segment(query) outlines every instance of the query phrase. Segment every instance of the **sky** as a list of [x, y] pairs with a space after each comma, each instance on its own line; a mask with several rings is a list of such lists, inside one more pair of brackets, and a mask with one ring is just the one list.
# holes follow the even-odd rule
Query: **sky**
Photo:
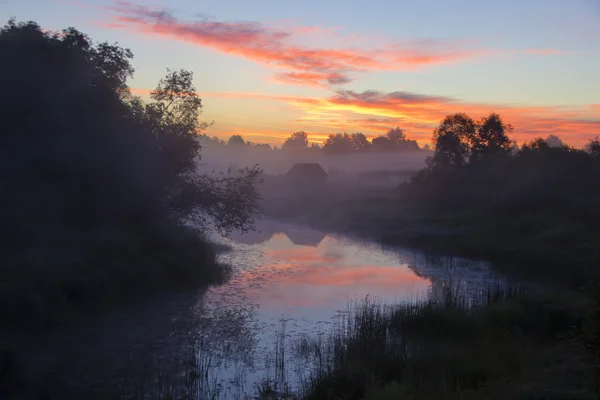
[[600, 0], [509, 0], [501, 1], [461, 0], [373, 0], [353, 3], [337, 0], [276, 1], [272, 0], [175, 0], [166, 2], [95, 0], [0, 0], [0, 19], [35, 20], [43, 29], [57, 30], [73, 26], [97, 41], [115, 42], [134, 51], [135, 76], [129, 82], [132, 92], [146, 99], [168, 68], [193, 70], [195, 86], [204, 103], [202, 119], [215, 122], [205, 133], [224, 138], [240, 133], [246, 140], [280, 145], [293, 131], [307, 131], [310, 141], [320, 143], [332, 132], [362, 132], [370, 138], [385, 134], [388, 129], [399, 127], [422, 145], [430, 143], [433, 130], [446, 114], [465, 112], [476, 120], [497, 111], [506, 123], [514, 125], [513, 138], [521, 143], [540, 136], [557, 135], [570, 145], [581, 147], [600, 132]]

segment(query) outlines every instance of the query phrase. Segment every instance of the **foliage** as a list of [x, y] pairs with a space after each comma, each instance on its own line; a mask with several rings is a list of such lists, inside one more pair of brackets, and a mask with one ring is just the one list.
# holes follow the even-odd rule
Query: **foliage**
[[586, 145], [585, 149], [591, 156], [595, 158], [599, 158], [600, 156], [600, 140], [597, 135], [595, 138], [591, 139], [587, 145]]
[[[59, 308], [67, 304], [100, 302], [119, 298], [139, 283], [161, 278], [165, 284], [178, 278], [185, 280], [203, 275], [207, 283], [214, 277], [215, 262], [207, 244], [195, 236], [196, 255], [191, 256], [188, 230], [181, 223], [182, 218], [201, 214], [220, 231], [252, 228], [252, 219], [258, 211], [258, 196], [255, 186], [260, 170], [252, 169], [234, 179], [225, 179], [196, 173], [196, 164], [200, 155], [198, 132], [210, 124], [197, 122], [203, 106], [193, 85], [193, 74], [188, 71], [169, 71], [151, 94], [151, 102], [147, 104], [130, 95], [126, 80], [133, 75], [131, 51], [109, 43], [94, 44], [89, 37], [72, 27], [57, 33], [44, 32], [35, 22], [18, 23], [12, 20], [0, 30], [0, 88], [9, 101], [1, 108], [0, 128], [4, 135], [0, 149], [0, 220], [6, 235], [1, 245], [5, 263], [0, 270], [0, 295], [3, 299], [2, 313], [22, 310], [24, 316], [45, 312], [37, 307], [45, 302]], [[17, 295], [32, 298], [16, 302]]]
[[240, 147], [245, 145], [246, 143], [242, 137], [241, 135], [232, 135], [229, 139], [227, 143], [228, 146], [235, 147]]
[[446, 117], [435, 130], [433, 136], [433, 140], [435, 152], [428, 164], [430, 168], [442, 168], [459, 167], [464, 165], [468, 162], [471, 155], [471, 144], [476, 133], [476, 126], [474, 122], [470, 117], [463, 113], [458, 113]]
[[[577, 333], [583, 316], [580, 309], [567, 307], [547, 294], [539, 294], [530, 288], [491, 287], [478, 294], [464, 293], [450, 285], [444, 287], [439, 296], [420, 302], [389, 306], [367, 299], [349, 307], [341, 319], [340, 326], [324, 339], [304, 338], [297, 343], [296, 352], [301, 356], [313, 359], [316, 365], [302, 390], [305, 399], [388, 399], [409, 398], [454, 399], [473, 398], [545, 398], [550, 393], [559, 398], [594, 398], [588, 391], [586, 371], [591, 365], [585, 359], [583, 345], [571, 341], [570, 336]], [[570, 374], [568, 379], [559, 378], [568, 370]]]
[[301, 131], [293, 133], [290, 137], [286, 139], [282, 146], [282, 150], [287, 151], [294, 152], [305, 151], [308, 147], [308, 138], [306, 132]]
[[432, 158], [427, 161], [430, 169], [440, 168], [444, 169], [461, 167], [467, 164], [477, 162], [485, 159], [501, 157], [510, 154], [513, 144], [507, 135], [514, 129], [511, 125], [505, 125], [499, 115], [493, 112], [476, 123], [465, 113], [459, 113], [447, 116], [434, 131], [433, 140], [435, 152]]
[[349, 134], [345, 133], [330, 134], [323, 144], [323, 152], [327, 154], [361, 154], [373, 152], [399, 152], [418, 151], [419, 147], [416, 141], [407, 138], [402, 129], [396, 128], [387, 132], [386, 136], [376, 137], [370, 142], [364, 134], [358, 133]]
[[[418, 143], [414, 140], [407, 138], [403, 130], [399, 128], [388, 130], [385, 136], [376, 137], [370, 141], [364, 134], [359, 132], [350, 134], [344, 133], [330, 134], [320, 147], [316, 142], [309, 145], [308, 134], [303, 131], [295, 132], [285, 140], [281, 148], [285, 152], [300, 154], [317, 154], [321, 152], [328, 155], [355, 154], [365, 154], [374, 152], [391, 153], [411, 152], [420, 150]], [[226, 141], [218, 138], [201, 135], [199, 140], [211, 147], [235, 149], [246, 151], [253, 149], [264, 151], [280, 151], [277, 147], [272, 147], [267, 144], [260, 144], [244, 140], [241, 135], [233, 135]]]
[[335, 134], [330, 134], [328, 138], [323, 142], [323, 152], [326, 154], [348, 154], [352, 153], [356, 150], [352, 141], [352, 137], [346, 133], [339, 133]]
[[512, 142], [507, 135], [513, 131], [512, 125], [505, 125], [499, 115], [495, 113], [491, 113], [487, 118], [483, 118], [477, 125], [477, 131], [472, 140], [471, 157], [475, 160], [480, 160], [484, 158], [496, 156], [506, 156], [511, 150]]

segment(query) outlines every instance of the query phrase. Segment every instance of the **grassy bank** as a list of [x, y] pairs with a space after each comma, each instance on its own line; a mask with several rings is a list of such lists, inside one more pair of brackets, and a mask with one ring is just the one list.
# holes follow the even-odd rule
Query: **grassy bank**
[[[599, 308], [597, 300], [591, 307], [582, 297], [565, 297], [563, 293], [551, 292], [531, 287], [490, 286], [488, 290], [481, 293], [464, 293], [449, 284], [430, 298], [398, 305], [387, 305], [369, 298], [352, 303], [336, 322], [333, 329], [324, 335], [294, 337], [286, 340], [285, 322], [279, 327], [278, 339], [264, 359], [270, 363], [265, 381], [238, 394], [240, 399], [252, 394], [258, 399], [355, 400], [417, 399], [597, 399], [598, 370], [597, 354], [589, 349], [598, 343], [598, 317], [588, 310]], [[50, 394], [65, 393], [60, 398], [168, 399], [194, 400], [223, 397], [228, 388], [210, 380], [215, 348], [215, 342], [193, 337], [188, 345], [173, 355], [173, 362], [140, 360], [149, 364], [138, 369], [145, 372], [137, 380], [97, 393], [45, 391]], [[295, 361], [303, 367], [300, 381], [293, 378]]]
[[95, 231], [87, 234], [67, 235], [48, 246], [39, 246], [26, 252], [5, 253], [4, 265], [0, 272], [0, 317], [3, 322], [3, 330], [24, 330], [35, 332], [56, 326], [84, 313], [88, 315], [114, 306], [127, 299], [147, 293], [156, 293], [179, 286], [220, 283], [226, 278], [229, 270], [216, 262], [214, 249], [193, 230], [170, 223], [148, 225], [140, 229], [125, 231]]
[[328, 192], [287, 198], [283, 201], [266, 201], [265, 208], [270, 217], [290, 220], [308, 224], [317, 229], [330, 230], [392, 245], [408, 246], [432, 253], [448, 254], [492, 261], [495, 266], [519, 277], [579, 287], [599, 275], [597, 267], [600, 262], [600, 233], [592, 220], [554, 212], [528, 212], [508, 214], [483, 208], [466, 210], [461, 212], [435, 212], [408, 205], [397, 189], [392, 189], [361, 193], [354, 192], [352, 196], [344, 197], [337, 195], [335, 186]]
[[498, 287], [489, 291], [474, 308], [469, 297], [449, 288], [442, 296], [420, 303], [390, 307], [368, 300], [349, 310], [344, 325], [325, 340], [304, 339], [295, 344], [298, 353], [315, 361], [315, 367], [301, 389], [301, 397], [305, 399], [375, 400], [394, 399], [482, 399], [574, 399], [596, 398], [590, 391], [594, 361], [585, 348], [582, 327], [585, 316], [584, 305], [573, 302], [569, 306], [552, 296], [522, 290], [510, 293]]

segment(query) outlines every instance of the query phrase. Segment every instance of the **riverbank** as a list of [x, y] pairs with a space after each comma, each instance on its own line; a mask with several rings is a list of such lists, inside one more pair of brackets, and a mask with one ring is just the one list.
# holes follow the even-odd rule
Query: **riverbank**
[[[592, 284], [598, 275], [600, 235], [592, 217], [586, 219], [584, 213], [532, 210], [504, 213], [497, 209], [483, 207], [451, 212], [422, 207], [416, 201], [406, 202], [397, 189], [357, 194], [350, 198], [341, 198], [332, 187], [330, 192], [291, 200], [278, 207], [275, 202], [268, 204], [269, 215], [305, 223], [316, 228], [327, 229], [393, 246], [406, 246], [434, 253], [489, 260], [496, 269], [508, 274], [512, 281], [534, 282], [545, 287], [544, 292], [520, 293], [501, 301], [491, 301], [472, 310], [452, 301], [404, 308], [384, 315], [373, 308], [354, 313], [354, 331], [340, 335], [336, 334], [317, 350], [332, 356], [326, 369], [303, 386], [303, 399], [328, 399], [341, 392], [342, 399], [442, 398], [539, 399], [596, 398], [599, 376], [596, 366], [600, 352], [589, 349], [598, 341], [598, 289]], [[407, 342], [389, 343], [382, 339], [391, 332], [400, 331]], [[414, 321], [420, 321], [414, 337], [423, 338], [413, 343], [404, 328], [413, 326]], [[374, 349], [382, 349], [377, 358], [368, 358]], [[379, 339], [368, 336], [379, 332]]]
[[[216, 261], [216, 249], [195, 231], [177, 224], [164, 223], [150, 225], [136, 231], [98, 232], [70, 239], [68, 245], [31, 253], [27, 259], [13, 257], [1, 271], [0, 302], [0, 318], [3, 322], [0, 331], [0, 394], [10, 397], [43, 393], [51, 384], [36, 376], [38, 368], [47, 368], [48, 360], [37, 364], [31, 350], [52, 336], [62, 336], [82, 325], [88, 325], [108, 314], [145, 301], [150, 297], [162, 298], [170, 293], [184, 292], [200, 287], [223, 283], [229, 278], [230, 268]], [[115, 327], [114, 335], [119, 335], [119, 327]], [[77, 340], [89, 340], [85, 335]], [[89, 347], [95, 346], [92, 340]]]
[[597, 396], [591, 392], [595, 361], [586, 349], [586, 339], [582, 333], [585, 317], [585, 305], [572, 302], [568, 307], [564, 301], [549, 294], [536, 293], [526, 289], [507, 290], [502, 288], [492, 288], [479, 299], [477, 306], [472, 306], [473, 299], [449, 287], [441, 296], [421, 303], [390, 306], [367, 300], [349, 311], [345, 326], [324, 340], [306, 339], [297, 344], [298, 351], [305, 356], [318, 360], [318, 366], [300, 390], [302, 399], [376, 400], [404, 398], [457, 399], [591, 399]]
[[369, 193], [356, 193], [350, 197], [337, 196], [334, 188], [314, 195], [296, 196], [276, 201], [266, 200], [265, 209], [270, 217], [306, 224], [317, 229], [329, 230], [378, 242], [387, 245], [412, 247], [429, 252], [492, 261], [495, 267], [513, 275], [530, 280], [579, 288], [598, 276], [600, 261], [600, 233], [592, 221], [552, 212], [524, 213], [510, 216], [482, 208], [460, 212], [430, 212], [408, 206], [396, 189], [383, 189]]
[[189, 287], [193, 285], [222, 283], [227, 277], [228, 269], [216, 262], [215, 250], [193, 230], [176, 224], [163, 223], [150, 225], [134, 231], [117, 231], [93, 232], [70, 237], [61, 243], [57, 241], [54, 246], [41, 246], [24, 253], [8, 255], [0, 272], [0, 316], [3, 322], [3, 330], [38, 333], [72, 321], [84, 315], [89, 316], [116, 306], [129, 299], [157, 293], [177, 287]]

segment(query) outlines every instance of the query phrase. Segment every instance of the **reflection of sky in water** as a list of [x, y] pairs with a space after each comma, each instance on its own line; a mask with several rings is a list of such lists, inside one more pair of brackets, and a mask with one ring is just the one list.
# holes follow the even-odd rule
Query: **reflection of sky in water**
[[[253, 367], [244, 369], [245, 388], [269, 375], [263, 360], [273, 354], [278, 330], [282, 319], [286, 320], [286, 341], [304, 334], [314, 335], [327, 332], [339, 316], [338, 311], [346, 311], [350, 302], [363, 300], [367, 296], [388, 304], [422, 299], [428, 294], [435, 293], [450, 281], [468, 290], [478, 290], [497, 278], [491, 272], [487, 263], [469, 261], [451, 257], [433, 257], [406, 249], [387, 248], [371, 243], [364, 243], [341, 236], [326, 235], [318, 231], [276, 222], [260, 221], [257, 231], [246, 234], [233, 234], [230, 239], [219, 239], [233, 249], [220, 255], [222, 261], [231, 265], [234, 271], [232, 279], [226, 285], [211, 288], [199, 301], [199, 314], [218, 309], [243, 309], [251, 311], [253, 331], [257, 341], [253, 351]], [[222, 381], [233, 380], [234, 372], [226, 369], [219, 371]], [[288, 375], [288, 382], [293, 385], [295, 379]]]
[[[429, 279], [417, 276], [408, 266], [408, 262], [400, 256], [397, 250], [384, 250], [381, 246], [361, 243], [320, 233], [316, 231], [278, 224], [267, 225], [263, 223], [262, 230], [241, 236], [235, 235], [224, 242], [232, 247], [231, 251], [221, 254], [221, 260], [231, 265], [234, 270], [233, 278], [224, 285], [212, 288], [199, 299], [199, 315], [218, 309], [241, 309], [252, 310], [254, 332], [257, 340], [252, 368], [244, 368], [244, 379], [246, 388], [266, 377], [270, 373], [263, 367], [265, 358], [273, 354], [277, 334], [282, 318], [286, 320], [286, 341], [303, 334], [313, 335], [326, 332], [331, 328], [338, 311], [347, 309], [349, 302], [364, 299], [367, 295], [391, 303], [417, 299], [425, 294], [430, 286]], [[219, 371], [219, 377], [223, 382], [235, 380], [236, 371], [226, 368]]]
[[248, 245], [234, 244], [234, 251], [223, 256], [224, 261], [232, 263], [237, 269], [235, 277], [228, 284], [212, 289], [206, 296], [217, 296], [227, 304], [242, 298], [256, 306], [259, 320], [279, 318], [304, 319], [308, 321], [329, 321], [337, 310], [345, 309], [349, 300], [361, 299], [369, 295], [391, 302], [413, 299], [423, 294], [429, 286], [429, 280], [419, 277], [400, 261], [397, 252], [384, 251], [378, 246], [342, 241], [327, 235], [315, 247], [296, 245], [283, 233], [276, 233], [263, 244]]
[[[217, 390], [219, 399], [244, 398], [243, 393], [253, 393], [257, 382], [273, 374], [264, 361], [274, 355], [275, 341], [282, 318], [286, 320], [286, 344], [299, 335], [326, 333], [333, 325], [339, 310], [346, 310], [351, 301], [362, 300], [368, 295], [389, 304], [421, 298], [432, 288], [434, 293], [448, 281], [475, 290], [494, 279], [487, 264], [446, 257], [434, 257], [404, 249], [382, 247], [291, 225], [261, 221], [257, 231], [244, 235], [234, 234], [231, 239], [217, 239], [231, 246], [231, 250], [220, 255], [220, 259], [233, 267], [233, 277], [225, 285], [160, 296], [138, 305], [124, 306], [92, 323], [83, 325], [69, 334], [63, 333], [36, 345], [34, 367], [41, 353], [48, 353], [42, 368], [51, 372], [52, 379], [56, 381], [67, 379], [88, 390], [92, 387], [106, 387], [105, 382], [126, 380], [149, 368], [155, 372], [181, 369], [180, 352], [186, 350], [189, 339], [194, 339], [201, 348], [197, 351], [207, 369], [200, 398], [212, 398]], [[294, 383], [293, 370], [306, 371], [305, 365], [294, 364], [295, 360], [287, 360], [290, 383]]]

